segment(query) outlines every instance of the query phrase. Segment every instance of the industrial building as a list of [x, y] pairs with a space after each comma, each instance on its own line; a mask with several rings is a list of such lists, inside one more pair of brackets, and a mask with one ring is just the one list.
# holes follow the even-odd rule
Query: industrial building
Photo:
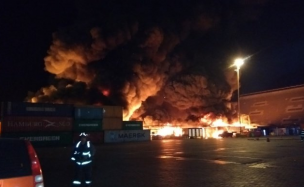
[[243, 95], [240, 96], [240, 112], [243, 114], [247, 114], [250, 116], [251, 124], [256, 124], [259, 128], [263, 130], [266, 135], [295, 135], [299, 134], [300, 126], [304, 127], [304, 85], [299, 85], [297, 86], [289, 87], [278, 89]]

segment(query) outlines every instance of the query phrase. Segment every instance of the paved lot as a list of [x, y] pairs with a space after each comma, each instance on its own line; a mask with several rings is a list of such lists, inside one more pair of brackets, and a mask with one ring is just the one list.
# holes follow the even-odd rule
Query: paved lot
[[[236, 138], [199, 140], [201, 139], [171, 140], [157, 140], [149, 142], [138, 142], [118, 144], [109, 144], [96, 146], [97, 152], [93, 169], [94, 180], [93, 187], [208, 187], [300, 187], [304, 186], [304, 142], [301, 142], [297, 136], [290, 138], [271, 138], [269, 143], [264, 137], [259, 140]], [[68, 148], [38, 148], [37, 152], [42, 164], [46, 187], [69, 187], [71, 183], [73, 172], [70, 160], [71, 147]]]

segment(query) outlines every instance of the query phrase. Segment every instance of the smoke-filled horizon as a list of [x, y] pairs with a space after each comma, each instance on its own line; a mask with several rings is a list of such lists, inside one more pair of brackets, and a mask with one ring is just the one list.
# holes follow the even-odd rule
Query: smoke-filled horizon
[[208, 113], [231, 122], [236, 116], [235, 111], [229, 106], [232, 96], [237, 87], [237, 78], [234, 68], [229, 67], [234, 57], [246, 53], [248, 49], [239, 50], [240, 46], [238, 29], [244, 24], [255, 21], [259, 16], [264, 0], [257, 3], [250, 1], [176, 1], [106, 1], [83, 1], [79, 0], [77, 5], [78, 9], [78, 16], [73, 24], [60, 29], [53, 34], [53, 41], [44, 59], [45, 65], [45, 70], [54, 76], [54, 82], [35, 93], [29, 94], [26, 100], [33, 102], [48, 102], [81, 104], [120, 105], [124, 107], [124, 120], [149, 120], [154, 122], [179, 124], [190, 123], [198, 123], [200, 118]]

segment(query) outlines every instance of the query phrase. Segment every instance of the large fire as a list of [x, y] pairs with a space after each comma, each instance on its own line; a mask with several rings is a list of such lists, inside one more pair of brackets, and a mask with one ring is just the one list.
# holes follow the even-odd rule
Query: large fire
[[[144, 121], [148, 129], [156, 129], [156, 134], [163, 136], [181, 136], [185, 134], [184, 129], [196, 128], [195, 133], [204, 138], [217, 137], [223, 132], [235, 132], [242, 128], [250, 128], [249, 123], [235, 123], [236, 111], [231, 102], [233, 95], [238, 89], [238, 80], [235, 70], [229, 67], [231, 63], [227, 56], [238, 53], [239, 46], [230, 46], [235, 43], [230, 40], [235, 37], [234, 28], [232, 33], [221, 26], [229, 25], [232, 18], [238, 17], [239, 9], [230, 9], [222, 12], [223, 8], [235, 7], [235, 2], [230, 6], [226, 3], [215, 3], [220, 7], [213, 9], [212, 4], [201, 1], [192, 4], [182, 5], [177, 10], [178, 4], [173, 10], [170, 3], [160, 3], [153, 10], [148, 2], [140, 1], [130, 7], [128, 1], [121, 1], [117, 7], [104, 8], [101, 4], [90, 2], [88, 7], [95, 7], [81, 12], [91, 12], [87, 16], [79, 17], [81, 21], [59, 30], [53, 34], [53, 41], [44, 60], [45, 70], [53, 76], [51, 85], [29, 94], [25, 101], [32, 102], [67, 103], [71, 104], [123, 106], [123, 121], [133, 120]], [[119, 10], [125, 14], [113, 14], [113, 9]], [[98, 16], [93, 18], [86, 17], [90, 15]], [[135, 8], [131, 12], [129, 8]], [[152, 10], [147, 12], [142, 10]]]
[[[240, 133], [240, 129], [242, 128], [245, 130], [252, 129], [256, 127], [249, 125], [251, 124], [235, 122], [231, 124], [226, 123], [223, 119], [212, 119], [210, 114], [203, 116], [200, 121], [205, 123], [200, 123], [196, 126], [194, 126], [186, 128], [186, 130], [189, 129], [194, 129], [198, 130], [202, 132], [202, 134], [197, 135], [198, 137], [207, 139], [210, 138], [214, 138], [218, 139], [222, 138], [224, 133], [228, 133], [231, 137], [235, 137], [236, 133]], [[181, 137], [185, 135], [188, 137], [190, 136], [185, 134], [189, 132], [187, 132], [180, 127], [174, 127], [172, 124], [168, 123], [163, 126], [163, 127], [156, 129], [154, 135], [157, 135], [163, 137]], [[204, 124], [209, 124], [207, 125], [202, 125]]]
[[168, 124], [167, 125], [157, 130], [156, 136], [157, 135], [159, 135], [164, 137], [168, 136], [172, 136], [179, 137], [183, 135], [183, 132], [182, 128], [178, 127], [172, 127], [172, 125]]

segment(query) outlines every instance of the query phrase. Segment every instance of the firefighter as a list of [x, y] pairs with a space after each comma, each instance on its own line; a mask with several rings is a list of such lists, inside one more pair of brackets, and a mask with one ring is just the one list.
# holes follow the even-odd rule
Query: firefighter
[[302, 128], [300, 133], [301, 141], [303, 141], [304, 139], [304, 128]]
[[84, 176], [84, 180], [85, 184], [86, 187], [90, 187], [92, 182], [92, 165], [93, 157], [95, 153], [95, 149], [93, 145], [88, 140], [88, 134], [87, 134], [83, 132], [79, 135], [80, 139], [76, 144], [73, 151], [71, 158], [75, 165], [75, 174], [72, 187], [73, 186], [78, 186], [80, 187], [82, 184], [82, 176]]

